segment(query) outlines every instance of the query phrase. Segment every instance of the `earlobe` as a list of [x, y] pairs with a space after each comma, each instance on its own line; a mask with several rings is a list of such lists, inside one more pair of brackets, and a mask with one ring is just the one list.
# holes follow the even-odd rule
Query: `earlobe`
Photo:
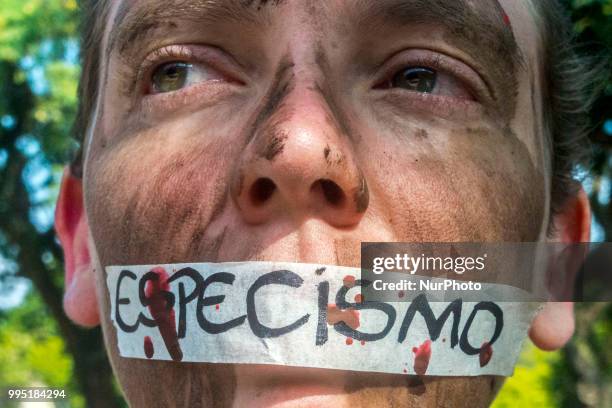
[[[574, 306], [572, 302], [547, 302], [542, 310], [533, 321], [529, 334], [533, 343], [541, 349], [549, 351], [561, 348], [570, 340], [574, 332], [575, 325], [574, 312]], [[555, 216], [555, 232], [550, 241], [568, 244], [590, 241], [590, 235], [591, 217], [589, 201], [585, 191], [580, 187], [578, 192], [575, 196], [568, 198], [560, 213]], [[567, 273], [567, 271], [556, 271], [551, 271], [555, 278], [555, 272], [559, 272], [556, 276], [569, 281], [560, 283], [564, 285], [573, 286], [576, 273]]]
[[68, 167], [63, 174], [55, 215], [55, 228], [62, 246], [64, 254], [65, 272], [65, 282], [64, 309], [69, 318], [78, 324], [85, 326], [95, 326], [100, 323], [95, 286], [94, 271], [88, 246], [89, 228], [84, 208], [82, 181], [71, 174]]

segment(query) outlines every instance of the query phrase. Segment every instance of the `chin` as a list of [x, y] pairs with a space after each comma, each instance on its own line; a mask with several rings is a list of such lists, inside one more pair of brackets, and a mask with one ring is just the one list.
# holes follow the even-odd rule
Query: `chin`
[[296, 408], [307, 407], [336, 408], [349, 407], [349, 403], [344, 395], [340, 394], [325, 394], [325, 390], [319, 390], [321, 393], [315, 393], [311, 395], [296, 396], [292, 396], [292, 391], [286, 390], [287, 391], [269, 392], [261, 392], [256, 398], [245, 398], [243, 401], [239, 396], [233, 406], [236, 408], [240, 407], [259, 408]]
[[261, 408], [268, 407], [341, 407], [348, 406], [346, 402], [346, 376], [344, 371], [309, 368], [268, 365], [236, 365], [237, 393], [233, 407]]

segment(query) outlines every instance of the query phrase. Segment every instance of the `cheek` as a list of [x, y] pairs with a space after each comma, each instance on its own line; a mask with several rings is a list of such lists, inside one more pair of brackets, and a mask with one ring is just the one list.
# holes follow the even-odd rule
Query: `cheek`
[[375, 198], [373, 205], [385, 213], [398, 238], [403, 241], [464, 241], [468, 242], [507, 241], [537, 241], [543, 220], [545, 203], [544, 178], [533, 166], [527, 149], [515, 137], [499, 135], [491, 131], [477, 130], [445, 133], [438, 130], [413, 129], [409, 134], [411, 141], [399, 143], [395, 146], [387, 146], [385, 150], [375, 149], [386, 166], [378, 168], [370, 166], [369, 170], [375, 180], [368, 180]]
[[465, 188], [467, 199], [474, 198], [479, 205], [470, 212], [471, 217], [481, 217], [485, 223], [484, 228], [488, 226], [498, 234], [489, 238], [511, 242], [538, 241], [545, 226], [546, 203], [545, 176], [537, 167], [527, 147], [511, 130], [507, 129], [500, 133], [494, 133], [487, 129], [469, 128], [460, 133], [467, 136], [468, 141], [462, 149], [458, 148], [459, 157], [465, 157], [466, 171], [457, 173], [454, 182]]
[[231, 153], [225, 143], [212, 143], [204, 145], [195, 138], [189, 139], [174, 137], [167, 131], [134, 136], [124, 142], [110, 148], [91, 158], [86, 183], [87, 212], [102, 265], [181, 262], [206, 258], [207, 254], [199, 253], [196, 247], [210, 222], [222, 209], [227, 198], [227, 188], [231, 167]]
[[[107, 286], [102, 267], [111, 264], [127, 265], [132, 264], [175, 262], [206, 255], [194, 249], [194, 235], [200, 234], [224, 203], [228, 175], [231, 171], [230, 160], [231, 153], [226, 144], [216, 143], [203, 144], [200, 137], [180, 140], [170, 132], [161, 131], [131, 135], [121, 142], [93, 151], [89, 159], [85, 183], [87, 214], [95, 246], [98, 294], [100, 310], [110, 310]], [[102, 320], [106, 347], [124, 393], [133, 406], [159, 407], [211, 405], [229, 407], [234, 399], [236, 384], [234, 369], [231, 365], [215, 364], [177, 364], [170, 362], [120, 358], [117, 346], [116, 331], [108, 317]]]

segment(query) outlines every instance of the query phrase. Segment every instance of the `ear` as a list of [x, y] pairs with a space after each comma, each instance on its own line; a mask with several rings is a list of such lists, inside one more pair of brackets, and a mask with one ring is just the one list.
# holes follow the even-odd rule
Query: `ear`
[[78, 324], [92, 327], [100, 323], [95, 286], [94, 271], [88, 246], [89, 228], [84, 209], [83, 192], [81, 179], [72, 175], [69, 168], [66, 168], [63, 175], [55, 215], [55, 228], [63, 249], [65, 266], [65, 280], [64, 309], [69, 318]]
[[[530, 337], [534, 344], [544, 350], [551, 351], [563, 347], [571, 338], [574, 332], [575, 325], [574, 314], [574, 306], [572, 302], [547, 302], [542, 310], [533, 321], [530, 331]], [[551, 241], [569, 244], [590, 241], [591, 214], [589, 200], [581, 185], [577, 194], [569, 198], [554, 219], [555, 231]], [[562, 284], [573, 286], [575, 277], [574, 273], [559, 274], [571, 282], [562, 282]]]

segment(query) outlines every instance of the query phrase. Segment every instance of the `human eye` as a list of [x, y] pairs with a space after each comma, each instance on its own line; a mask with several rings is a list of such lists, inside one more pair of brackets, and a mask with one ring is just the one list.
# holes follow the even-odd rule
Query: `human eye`
[[402, 68], [393, 75], [383, 86], [389, 89], [398, 89], [418, 93], [452, 97], [465, 100], [473, 100], [475, 99], [469, 86], [466, 85], [452, 73], [429, 66], [410, 65]]
[[161, 65], [154, 69], [151, 76], [149, 87], [149, 93], [153, 94], [173, 92], [198, 83], [209, 80], [221, 79], [215, 72], [199, 64], [195, 64], [183, 61], [172, 61]]
[[214, 61], [210, 61], [209, 55], [201, 55], [188, 46], [168, 46], [155, 51], [146, 58], [141, 69], [141, 77], [143, 85], [144, 94], [151, 95], [175, 92], [208, 81], [230, 81], [227, 76], [214, 66]]
[[477, 101], [486, 91], [486, 85], [476, 72], [463, 63], [452, 58], [428, 50], [411, 50], [400, 55], [389, 63], [384, 72], [383, 80], [379, 82], [375, 88], [384, 90], [405, 91], [417, 94], [451, 98], [466, 101]]
[[129, 69], [125, 71], [117, 70], [116, 75], [124, 75], [127, 80], [121, 83], [127, 95], [133, 98], [133, 105], [138, 107], [138, 111], [151, 117], [161, 118], [165, 114], [181, 111], [185, 112], [215, 106], [222, 100], [236, 94], [248, 81], [248, 75], [240, 64], [228, 53], [222, 49], [211, 45], [201, 44], [174, 44], [161, 47], [147, 53], [140, 59], [125, 59]]
[[410, 66], [402, 69], [393, 76], [389, 82], [389, 87], [400, 88], [415, 92], [428, 93], [433, 93], [437, 84], [438, 74], [436, 70], [425, 67], [414, 66]]

